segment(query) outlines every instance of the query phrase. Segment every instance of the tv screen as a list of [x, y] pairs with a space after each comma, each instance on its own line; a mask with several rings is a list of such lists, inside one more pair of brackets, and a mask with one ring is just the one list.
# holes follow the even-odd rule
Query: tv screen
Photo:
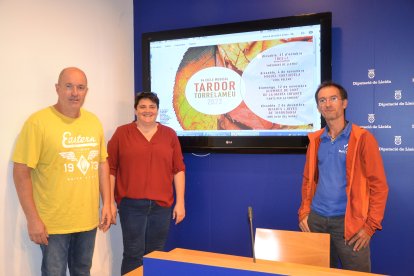
[[183, 150], [191, 152], [208, 151], [260, 152], [305, 151], [308, 142], [307, 134], [321, 128], [323, 123], [314, 98], [314, 94], [319, 84], [324, 80], [331, 79], [331, 13], [312, 14], [184, 29], [146, 33], [142, 35], [143, 51], [143, 90], [156, 92], [160, 100], [160, 106], [157, 121], [174, 129], [179, 137]]

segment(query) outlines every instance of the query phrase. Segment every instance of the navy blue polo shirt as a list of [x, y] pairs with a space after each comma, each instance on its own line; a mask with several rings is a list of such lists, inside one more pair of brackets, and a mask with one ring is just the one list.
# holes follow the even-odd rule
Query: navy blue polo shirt
[[324, 132], [321, 136], [321, 142], [318, 151], [318, 163], [319, 177], [316, 192], [311, 205], [311, 209], [320, 215], [330, 217], [344, 215], [345, 213], [347, 201], [346, 190], [346, 158], [351, 128], [352, 123], [348, 123], [340, 135], [339, 134], [333, 142], [328, 134], [328, 128], [326, 127]]

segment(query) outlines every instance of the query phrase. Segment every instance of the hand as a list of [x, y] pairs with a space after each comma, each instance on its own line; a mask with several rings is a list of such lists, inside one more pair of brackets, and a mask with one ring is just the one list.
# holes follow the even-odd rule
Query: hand
[[304, 232], [311, 232], [308, 225], [308, 216], [309, 218], [308, 214], [302, 221], [300, 221], [299, 225], [300, 229]]
[[115, 202], [114, 201], [111, 205], [111, 224], [112, 224], [116, 225], [117, 215], [117, 207]]
[[185, 208], [183, 204], [176, 204], [173, 210], [173, 214], [172, 218], [176, 220], [175, 223], [176, 225], [182, 221], [185, 217]]
[[101, 215], [101, 220], [99, 225], [98, 228], [105, 233], [110, 227], [111, 225], [112, 216], [111, 213], [111, 207], [109, 206], [105, 206], [105, 204], [102, 208]]
[[[349, 246], [350, 245], [354, 244], [353, 251], [358, 251], [362, 249], [367, 247], [369, 245], [370, 239], [371, 238], [366, 232], [364, 229], [362, 229], [352, 237], [348, 242]], [[346, 241], [345, 242], [346, 244]]]
[[37, 244], [41, 244], [48, 245], [48, 235], [47, 230], [44, 224], [40, 218], [37, 218], [30, 221], [28, 221], [28, 233], [31, 241], [32, 241]]

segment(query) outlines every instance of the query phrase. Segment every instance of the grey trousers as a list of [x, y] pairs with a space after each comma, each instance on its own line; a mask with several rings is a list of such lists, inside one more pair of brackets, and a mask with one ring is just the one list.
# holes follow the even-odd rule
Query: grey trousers
[[308, 218], [308, 225], [311, 231], [312, 232], [325, 233], [329, 233], [331, 238], [330, 239], [331, 244], [330, 247], [330, 266], [334, 268], [338, 268], [340, 263], [343, 269], [365, 272], [371, 272], [370, 245], [357, 252], [353, 250], [353, 245], [349, 245], [345, 244], [344, 233], [344, 216], [328, 217], [321, 216], [312, 211]]

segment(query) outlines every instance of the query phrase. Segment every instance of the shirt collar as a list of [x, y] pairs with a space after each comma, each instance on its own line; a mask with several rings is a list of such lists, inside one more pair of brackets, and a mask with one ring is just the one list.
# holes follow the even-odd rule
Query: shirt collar
[[[348, 121], [346, 121], [346, 123], [345, 127], [339, 136], [342, 136], [349, 137], [352, 128], [351, 125], [353, 124]], [[330, 141], [330, 136], [328, 135], [329, 129], [329, 128], [330, 127], [326, 126], [324, 131], [322, 135], [321, 134], [321, 139], [329, 139]]]

